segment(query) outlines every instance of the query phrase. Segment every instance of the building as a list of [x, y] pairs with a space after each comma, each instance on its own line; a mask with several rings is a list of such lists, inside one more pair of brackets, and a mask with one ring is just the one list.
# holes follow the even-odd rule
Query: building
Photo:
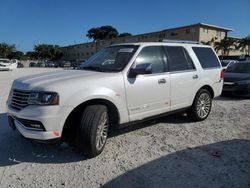
[[[234, 31], [232, 29], [203, 23], [197, 23], [197, 24], [167, 29], [159, 31], [130, 36], [100, 41], [94, 42], [83, 43], [74, 45], [66, 46], [61, 48], [64, 54], [64, 60], [77, 61], [84, 59], [86, 59], [100, 49], [104, 47], [108, 46], [112, 44], [122, 43], [135, 42], [154, 42], [159, 41], [163, 39], [182, 40], [186, 40], [203, 42], [207, 42], [213, 40], [214, 42], [219, 41], [223, 39], [228, 36], [228, 32]], [[233, 52], [233, 56], [234, 55], [241, 55], [242, 52], [237, 51]], [[230, 55], [232, 55], [231, 52], [230, 51]], [[220, 55], [220, 51], [219, 53], [218, 55]]]

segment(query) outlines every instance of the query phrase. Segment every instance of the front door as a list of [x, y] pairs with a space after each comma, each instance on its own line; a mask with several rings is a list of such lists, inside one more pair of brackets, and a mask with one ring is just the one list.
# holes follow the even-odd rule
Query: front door
[[127, 106], [129, 113], [130, 121], [140, 120], [145, 118], [166, 112], [170, 110], [170, 77], [166, 70], [165, 62], [166, 58], [163, 52], [163, 48], [160, 46], [147, 46], [149, 47], [144, 47], [136, 58], [134, 63], [132, 67], [135, 68], [141, 64], [152, 64], [152, 73], [150, 74], [138, 75], [134, 78], [130, 78], [129, 76], [125, 75], [125, 82], [127, 101]]

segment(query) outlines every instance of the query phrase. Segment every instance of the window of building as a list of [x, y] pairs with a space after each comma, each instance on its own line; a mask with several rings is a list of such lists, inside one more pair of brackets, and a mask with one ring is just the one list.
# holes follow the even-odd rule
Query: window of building
[[203, 33], [208, 34], [208, 29], [207, 28], [203, 28]]
[[216, 31], [216, 35], [217, 37], [221, 37], [221, 31]]
[[188, 28], [187, 30], [186, 28], [186, 33], [189, 34], [190, 32], [190, 28]]
[[171, 36], [177, 36], [179, 34], [175, 32], [171, 32], [170, 35]]
[[152, 73], [160, 73], [165, 72], [164, 53], [163, 55], [162, 47], [158, 46], [152, 46], [148, 47], [144, 47], [140, 52], [135, 61], [135, 65], [136, 67], [140, 67], [141, 64], [152, 64]]
[[214, 52], [211, 48], [198, 47], [194, 47], [192, 48], [196, 55], [199, 60], [200, 63], [203, 69], [208, 68], [220, 67], [220, 64], [217, 57], [216, 56]]
[[166, 46], [164, 47], [167, 53], [167, 61], [169, 65], [169, 70], [173, 72], [174, 71], [192, 70], [195, 69], [194, 65], [189, 55], [183, 47], [175, 46]]

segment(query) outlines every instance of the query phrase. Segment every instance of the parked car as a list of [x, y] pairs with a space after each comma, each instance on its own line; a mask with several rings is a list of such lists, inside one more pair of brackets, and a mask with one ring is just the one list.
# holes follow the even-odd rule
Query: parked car
[[70, 68], [72, 64], [71, 62], [65, 62], [63, 65], [64, 68]]
[[221, 64], [224, 70], [228, 68], [227, 67], [233, 64], [239, 62], [236, 60], [221, 60]]
[[17, 68], [17, 62], [16, 61], [12, 61], [8, 59], [0, 59], [0, 70], [9, 70], [7, 71], [12, 70], [13, 70]]
[[238, 96], [243, 96], [250, 97], [250, 61], [246, 62], [244, 62], [236, 63], [230, 66], [226, 69], [225, 74], [223, 89], [223, 93], [226, 94], [232, 94]]
[[20, 62], [18, 62], [17, 68], [23, 68], [25, 66]]
[[38, 67], [45, 67], [45, 62], [41, 61], [40, 61], [35, 65]]
[[34, 62], [30, 62], [29, 67], [36, 67], [38, 65]]
[[54, 61], [48, 61], [45, 63], [45, 67], [51, 67], [55, 68], [58, 67], [58, 63]]
[[220, 62], [213, 49], [209, 46], [189, 42], [168, 41], [152, 43], [132, 43], [112, 46], [102, 49], [89, 59], [80, 70], [64, 70], [20, 78], [14, 81], [12, 86], [7, 104], [10, 128], [16, 128], [24, 137], [44, 142], [59, 140], [69, 142], [85, 155], [89, 157], [95, 157], [103, 151], [108, 135], [108, 130], [118, 126], [131, 124], [178, 111], [185, 111], [190, 118], [195, 121], [203, 121], [208, 117], [212, 107], [212, 99], [221, 94], [223, 83], [223, 71]]

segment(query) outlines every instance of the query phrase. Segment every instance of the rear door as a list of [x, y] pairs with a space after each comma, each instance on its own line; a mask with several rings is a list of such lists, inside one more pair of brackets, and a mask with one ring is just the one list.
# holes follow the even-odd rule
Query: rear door
[[204, 81], [205, 80], [207, 81], [212, 88], [214, 93], [214, 97], [218, 96], [221, 94], [223, 85], [222, 71], [223, 71], [219, 60], [216, 54], [212, 48], [210, 47], [200, 47], [196, 46], [191, 48], [193, 49], [193, 50], [200, 63], [201, 66], [204, 71], [202, 71]]
[[194, 64], [187, 51], [184, 47], [180, 46], [165, 46], [164, 48], [167, 55], [167, 63], [169, 67], [170, 74], [171, 90], [170, 94], [171, 102], [171, 111], [187, 107], [191, 105], [195, 94], [197, 92], [197, 88], [199, 84], [199, 76]]

